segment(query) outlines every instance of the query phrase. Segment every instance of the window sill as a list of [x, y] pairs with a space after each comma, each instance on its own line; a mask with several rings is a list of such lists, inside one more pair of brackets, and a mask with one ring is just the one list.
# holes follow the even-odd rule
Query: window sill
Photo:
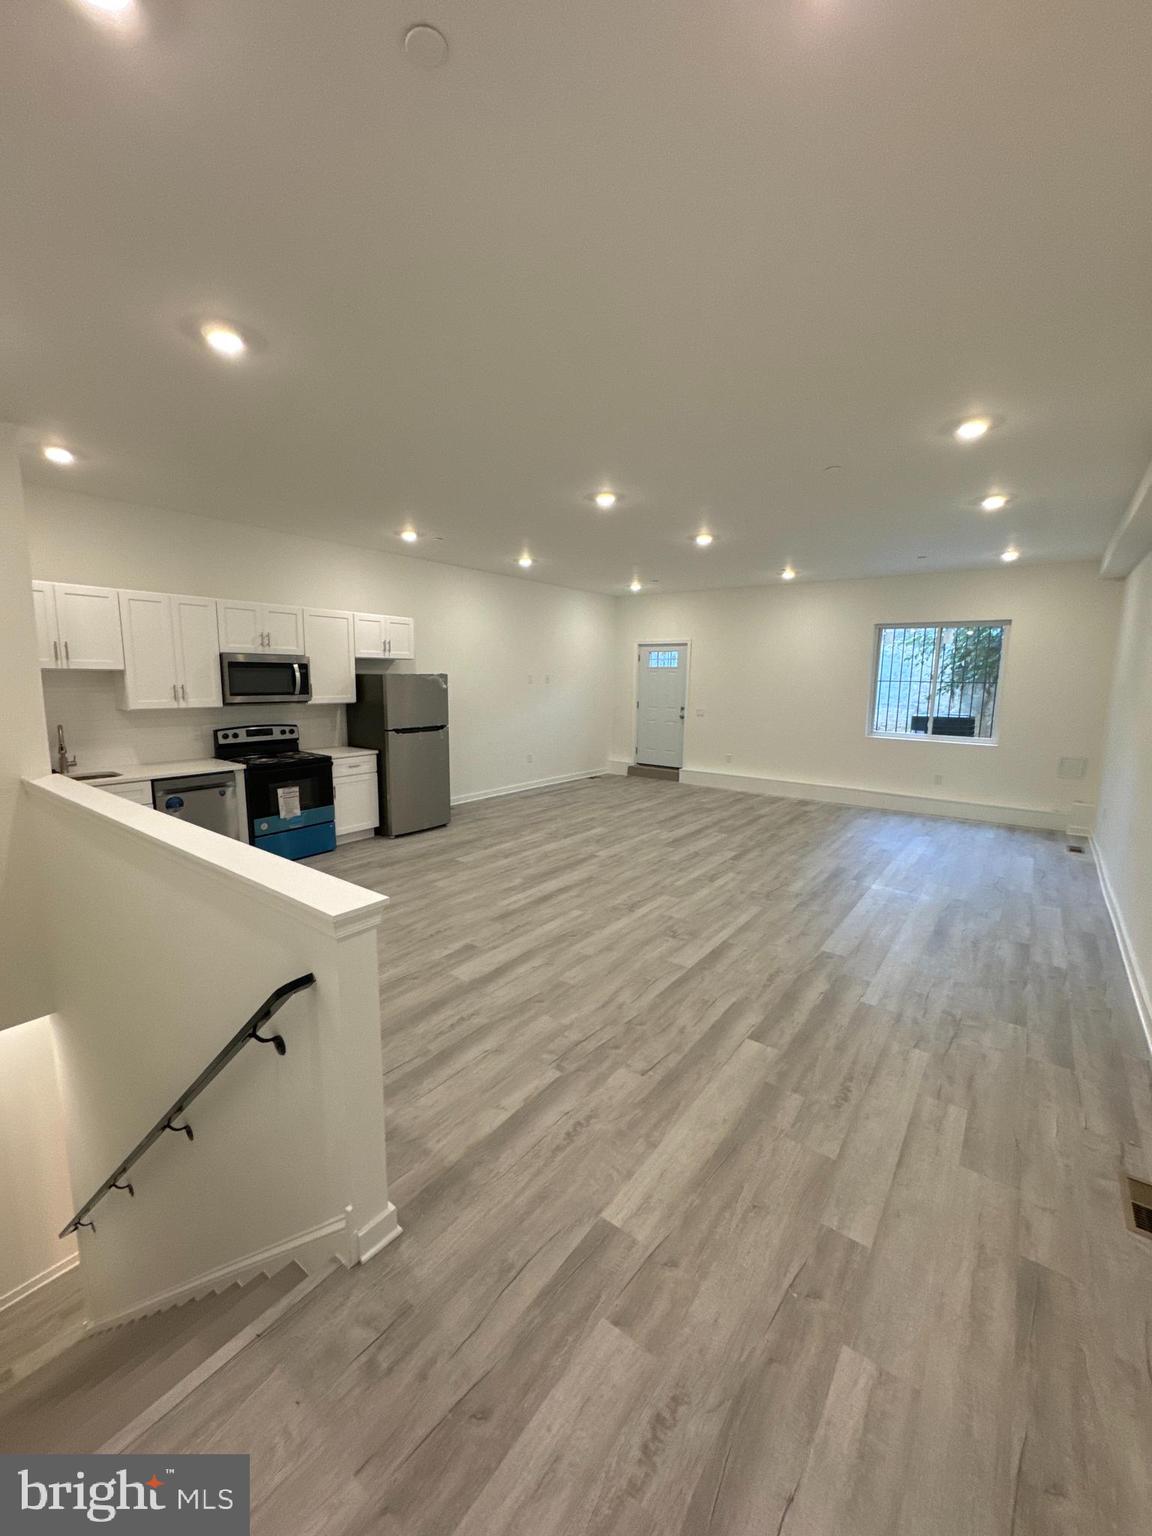
[[980, 738], [938, 735], [923, 733], [910, 733], [904, 734], [867, 731], [868, 739], [879, 741], [910, 742], [925, 744], [984, 748], [998, 747], [998, 738]]

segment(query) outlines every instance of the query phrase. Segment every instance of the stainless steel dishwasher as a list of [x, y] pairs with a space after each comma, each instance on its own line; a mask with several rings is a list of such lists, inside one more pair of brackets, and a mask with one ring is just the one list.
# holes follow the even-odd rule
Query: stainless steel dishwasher
[[153, 805], [159, 811], [234, 839], [239, 837], [239, 824], [235, 773], [230, 772], [180, 777], [153, 781]]

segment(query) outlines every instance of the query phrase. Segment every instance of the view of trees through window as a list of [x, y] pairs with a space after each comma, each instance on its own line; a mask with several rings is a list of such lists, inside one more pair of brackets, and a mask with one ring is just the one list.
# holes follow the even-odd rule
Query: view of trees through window
[[989, 740], [995, 733], [996, 709], [1006, 624], [948, 624], [935, 626], [882, 626], [879, 633], [872, 717], [872, 734], [903, 736], [931, 735]]

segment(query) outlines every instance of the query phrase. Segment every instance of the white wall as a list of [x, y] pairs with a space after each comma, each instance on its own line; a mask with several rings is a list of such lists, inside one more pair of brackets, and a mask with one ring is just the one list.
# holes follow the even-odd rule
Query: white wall
[[384, 899], [373, 893], [53, 775], [30, 786], [31, 810], [54, 894], [48, 917], [56, 957], [54, 1030], [65, 1109], [67, 1147], [77, 1204], [91, 1194], [276, 986], [311, 971], [317, 984], [288, 1002], [272, 1025], [288, 1043], [284, 1058], [265, 1045], [249, 1045], [189, 1109], [195, 1140], [165, 1134], [130, 1174], [136, 1197], [112, 1191], [92, 1215], [97, 1230], [80, 1233], [81, 1269], [91, 1322], [111, 1321], [266, 1265], [261, 1255], [296, 1256], [306, 1267], [338, 1256], [353, 1263], [397, 1230], [386, 1182], [377, 941]]
[[[506, 577], [211, 519], [118, 504], [34, 486], [27, 492], [34, 576], [45, 579], [411, 615], [416, 621], [416, 660], [395, 667], [448, 673], [452, 713], [453, 795], [467, 797], [524, 783], [604, 770], [610, 733], [613, 598], [539, 584], [534, 578]], [[71, 748], [112, 761], [100, 743], [113, 738], [139, 762], [204, 753], [221, 712], [168, 712], [114, 716], [114, 687], [97, 675], [45, 675], [50, 722], [63, 721]], [[339, 712], [316, 706], [299, 711], [311, 745], [336, 744]]]
[[[1074, 801], [1095, 803], [1120, 593], [1088, 564], [1068, 564], [983, 572], [963, 572], [666, 596], [642, 594], [619, 604], [613, 758], [633, 760], [636, 645], [649, 640], [692, 641], [684, 762], [689, 773], [740, 776], [744, 787], [808, 793], [821, 786], [869, 795], [917, 797], [908, 806], [980, 814], [1043, 825], [1064, 825]], [[881, 622], [1010, 620], [1012, 625], [1001, 691], [999, 745], [877, 740], [866, 735], [876, 625]], [[1087, 757], [1088, 775], [1079, 782], [1056, 777], [1060, 757]]]
[[58, 1242], [56, 1233], [70, 1214], [50, 1026], [39, 1019], [50, 1007], [48, 959], [35, 899], [37, 864], [21, 778], [46, 772], [47, 762], [29, 586], [30, 574], [16, 429], [0, 424], [0, 714], [0, 1210], [0, 1304], [10, 1300], [72, 1256], [75, 1244]]
[[1152, 557], [1150, 553], [1124, 582], [1124, 601], [1114, 676], [1104, 772], [1095, 842], [1101, 873], [1152, 1044], [1152, 780]]

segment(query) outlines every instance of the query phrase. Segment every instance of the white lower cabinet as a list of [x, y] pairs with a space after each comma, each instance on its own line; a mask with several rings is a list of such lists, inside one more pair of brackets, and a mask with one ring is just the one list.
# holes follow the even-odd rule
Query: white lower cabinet
[[205, 598], [158, 593], [121, 591], [119, 597], [124, 649], [123, 707], [130, 710], [217, 707], [222, 703], [215, 601]]
[[311, 703], [343, 703], [355, 701], [356, 693], [353, 613], [343, 611], [309, 608], [304, 610], [305, 652], [310, 663]]
[[361, 756], [341, 756], [333, 759], [333, 774], [335, 809], [335, 829], [338, 838], [371, 832], [379, 826], [379, 785], [376, 753]]
[[126, 783], [113, 783], [97, 786], [106, 792], [119, 798], [151, 808], [153, 807], [153, 799], [151, 783], [147, 781], [133, 781]]

